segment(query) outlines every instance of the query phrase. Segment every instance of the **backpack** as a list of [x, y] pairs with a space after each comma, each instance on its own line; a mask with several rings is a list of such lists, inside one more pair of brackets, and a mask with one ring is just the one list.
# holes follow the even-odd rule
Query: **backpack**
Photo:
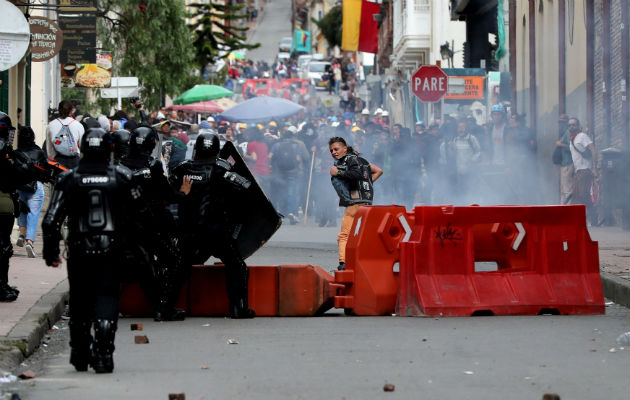
[[53, 139], [53, 146], [57, 154], [68, 157], [74, 156], [78, 156], [77, 146], [73, 136], [68, 126], [77, 120], [73, 120], [67, 125], [63, 124], [60, 119], [57, 119], [61, 125], [61, 129], [56, 133]]
[[273, 160], [275, 160], [274, 166], [275, 166], [282, 170], [289, 171], [296, 169], [298, 166], [297, 154], [294, 143], [287, 141], [276, 144], [278, 145], [273, 155]]

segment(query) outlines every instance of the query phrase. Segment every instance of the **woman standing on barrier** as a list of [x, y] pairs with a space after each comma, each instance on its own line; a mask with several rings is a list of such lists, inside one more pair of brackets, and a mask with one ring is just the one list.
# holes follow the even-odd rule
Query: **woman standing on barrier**
[[338, 251], [339, 263], [338, 270], [345, 270], [345, 249], [351, 227], [357, 211], [361, 205], [371, 205], [374, 197], [373, 184], [383, 173], [382, 169], [362, 158], [352, 147], [348, 147], [346, 141], [340, 137], [332, 137], [328, 142], [331, 155], [336, 160], [330, 171], [332, 184], [339, 197], [339, 205], [346, 208], [342, 219], [341, 230], [338, 236]]

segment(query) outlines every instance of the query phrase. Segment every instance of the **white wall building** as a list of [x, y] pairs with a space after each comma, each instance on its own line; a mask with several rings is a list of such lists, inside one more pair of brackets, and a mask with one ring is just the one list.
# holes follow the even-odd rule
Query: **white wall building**
[[[393, 40], [394, 51], [392, 55], [394, 68], [412, 73], [422, 64], [434, 64], [441, 59], [440, 46], [447, 42], [454, 53], [454, 68], [463, 66], [462, 47], [465, 40], [465, 22], [450, 21], [449, 1], [444, 0], [393, 0], [394, 21]], [[442, 66], [447, 68], [448, 64], [444, 59]]]

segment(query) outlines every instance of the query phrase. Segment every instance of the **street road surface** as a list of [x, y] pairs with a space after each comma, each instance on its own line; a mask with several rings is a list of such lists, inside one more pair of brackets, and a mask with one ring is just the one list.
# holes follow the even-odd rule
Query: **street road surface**
[[249, 59], [257, 61], [267, 61], [271, 64], [276, 57], [280, 40], [284, 37], [292, 37], [291, 26], [291, 0], [270, 0], [265, 6], [265, 11], [254, 32], [247, 42], [252, 43], [262, 43], [258, 49], [249, 50], [246, 57]]
[[[611, 304], [603, 316], [546, 316], [446, 318], [346, 317], [339, 309], [315, 318], [257, 318], [253, 320], [233, 320], [222, 318], [190, 318], [183, 322], [156, 323], [149, 319], [121, 319], [116, 339], [115, 370], [113, 374], [77, 373], [68, 362], [67, 325], [63, 322], [44, 349], [26, 363], [39, 374], [35, 379], [12, 385], [24, 399], [167, 399], [169, 393], [186, 393], [186, 399], [381, 399], [540, 399], [544, 393], [558, 393], [562, 399], [627, 399], [630, 392], [630, 351], [618, 347], [614, 339], [623, 332], [630, 331], [630, 310]], [[265, 265], [292, 262], [332, 266], [336, 260], [335, 251], [265, 247], [248, 261], [252, 264]], [[136, 333], [148, 335], [150, 344], [133, 344]], [[144, 332], [130, 331], [129, 323], [144, 323]], [[394, 393], [383, 393], [384, 383], [396, 385]], [[228, 344], [228, 339], [237, 339], [239, 344]]]

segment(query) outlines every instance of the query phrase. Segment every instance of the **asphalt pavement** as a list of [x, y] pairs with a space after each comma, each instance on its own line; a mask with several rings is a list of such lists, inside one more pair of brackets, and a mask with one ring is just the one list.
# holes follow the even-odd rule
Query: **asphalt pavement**
[[270, 0], [265, 5], [261, 0], [260, 4], [264, 4], [264, 12], [258, 19], [256, 27], [250, 28], [251, 32], [248, 38], [248, 43], [259, 43], [262, 45], [255, 49], [249, 50], [246, 57], [249, 59], [257, 61], [266, 61], [271, 65], [276, 57], [278, 50], [279, 41], [284, 37], [292, 37], [291, 24], [291, 2], [287, 0]]

